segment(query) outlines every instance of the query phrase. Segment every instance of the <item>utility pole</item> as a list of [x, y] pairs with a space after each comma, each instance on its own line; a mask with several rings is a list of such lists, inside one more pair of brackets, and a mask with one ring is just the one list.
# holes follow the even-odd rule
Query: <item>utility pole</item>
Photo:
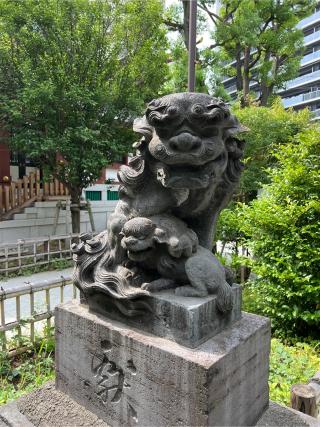
[[196, 36], [197, 14], [197, 0], [190, 0], [189, 11], [189, 45], [188, 54], [189, 52], [188, 59], [188, 92], [195, 92], [195, 72], [196, 50]]

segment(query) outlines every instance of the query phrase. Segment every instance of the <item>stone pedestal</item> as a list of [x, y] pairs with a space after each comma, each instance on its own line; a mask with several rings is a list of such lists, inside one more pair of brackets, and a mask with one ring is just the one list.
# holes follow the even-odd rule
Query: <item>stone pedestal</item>
[[270, 325], [267, 319], [255, 315], [243, 313], [242, 319], [199, 346], [195, 349], [188, 348], [170, 340], [139, 331], [124, 324], [89, 312], [88, 308], [76, 302], [71, 302], [56, 308], [56, 337], [57, 341], [56, 362], [56, 386], [111, 426], [211, 426], [254, 425], [268, 405], [268, 379], [270, 332]]
[[114, 305], [110, 304], [110, 298], [103, 294], [97, 293], [91, 296], [89, 300], [89, 308], [95, 313], [101, 313], [103, 316], [108, 311], [108, 318], [122, 322], [131, 327], [147, 332], [151, 333], [157, 336], [167, 338], [189, 348], [196, 348], [201, 344], [219, 333], [226, 328], [230, 326], [241, 318], [241, 289], [239, 285], [234, 284], [231, 289], [233, 294], [233, 307], [231, 311], [223, 314], [216, 307], [217, 295], [210, 295], [206, 297], [184, 297], [175, 295], [174, 290], [163, 291], [151, 294], [149, 297], [139, 299], [145, 304], [145, 311], [143, 315], [130, 317], [123, 315]]

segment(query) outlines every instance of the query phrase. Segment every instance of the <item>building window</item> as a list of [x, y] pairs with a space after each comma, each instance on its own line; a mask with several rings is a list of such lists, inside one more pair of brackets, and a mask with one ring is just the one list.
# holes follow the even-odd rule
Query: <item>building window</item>
[[102, 200], [102, 196], [101, 191], [86, 191], [86, 200], [93, 201], [100, 201]]
[[119, 200], [119, 195], [118, 191], [107, 190], [107, 200]]

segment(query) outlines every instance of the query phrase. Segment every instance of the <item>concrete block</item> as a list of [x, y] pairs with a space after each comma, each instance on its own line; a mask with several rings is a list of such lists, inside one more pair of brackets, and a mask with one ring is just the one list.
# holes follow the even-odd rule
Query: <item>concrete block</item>
[[[105, 422], [76, 402], [64, 393], [55, 389], [54, 384], [49, 382], [43, 386], [13, 402], [0, 407], [0, 427], [67, 427], [110, 427]], [[282, 406], [274, 402], [270, 401], [269, 407], [264, 413], [256, 425], [260, 427], [272, 427], [276, 426], [291, 427], [319, 427], [320, 423], [317, 419], [304, 414], [287, 407]]]
[[161, 337], [167, 338], [187, 347], [194, 348], [216, 335], [230, 325], [241, 318], [241, 289], [239, 285], [232, 285], [234, 306], [232, 310], [228, 313], [224, 315], [216, 308], [216, 296], [212, 295], [202, 298], [183, 297], [174, 294], [174, 289], [151, 294], [151, 296], [143, 299], [145, 306], [150, 308], [143, 315], [131, 317], [125, 316], [114, 306], [110, 304], [110, 299], [103, 294], [97, 293], [89, 297], [89, 308], [94, 312], [98, 312], [103, 315], [107, 314], [109, 318], [125, 323], [128, 325]]
[[195, 349], [190, 349], [167, 339], [140, 332], [121, 323], [90, 312], [87, 307], [73, 301], [60, 306], [56, 310], [56, 387], [102, 419], [110, 426], [232, 426], [254, 425], [268, 406], [268, 379], [270, 336], [270, 323], [268, 319], [255, 315], [243, 313], [242, 319]]

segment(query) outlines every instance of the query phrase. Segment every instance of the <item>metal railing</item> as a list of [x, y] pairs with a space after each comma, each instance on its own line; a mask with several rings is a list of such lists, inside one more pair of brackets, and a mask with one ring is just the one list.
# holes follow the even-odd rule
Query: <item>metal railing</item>
[[300, 86], [306, 83], [310, 83], [314, 81], [316, 81], [320, 79], [320, 70], [318, 71], [312, 72], [296, 78], [288, 82], [287, 83], [285, 89], [286, 90], [290, 89], [297, 86]]
[[[8, 339], [8, 334], [12, 331], [16, 331], [16, 337], [15, 342], [18, 347], [21, 337], [25, 336], [22, 332], [22, 327], [28, 327], [28, 334], [32, 342], [35, 338], [35, 325], [37, 322], [46, 321], [46, 325], [49, 329], [52, 326], [51, 321], [54, 314], [54, 308], [58, 303], [62, 303], [73, 298], [79, 298], [79, 292], [75, 286], [71, 283], [71, 276], [56, 278], [49, 283], [45, 280], [37, 283], [26, 283], [6, 290], [0, 289], [0, 332], [1, 340], [0, 345], [3, 351], [7, 349]], [[35, 308], [35, 294], [45, 291], [44, 308], [37, 312]], [[11, 320], [6, 320], [5, 301], [9, 301], [15, 305], [15, 317], [13, 320], [11, 315]], [[23, 316], [22, 312], [21, 299], [24, 295], [28, 298], [28, 303], [24, 302], [24, 308], [29, 305], [29, 316]], [[55, 288], [59, 288], [59, 296], [53, 299], [50, 291]], [[72, 294], [65, 298], [65, 287], [69, 287]]]
[[314, 23], [315, 23], [320, 20], [320, 11], [318, 11], [303, 19], [297, 24], [297, 28], [302, 29], [309, 26]]
[[307, 46], [309, 44], [313, 43], [315, 41], [320, 40], [320, 31], [315, 31], [315, 32], [309, 35], [304, 37], [304, 45]]
[[308, 65], [306, 64], [311, 63], [316, 61], [320, 59], [320, 51], [316, 51], [304, 56], [303, 56], [301, 60], [300, 65], [303, 66]]
[[288, 98], [284, 98], [283, 100], [284, 106], [285, 108], [303, 103], [311, 100], [315, 100], [320, 97], [320, 90], [315, 90], [317, 91], [313, 91], [303, 94]]
[[10, 272], [18, 271], [20, 272], [27, 268], [49, 264], [58, 259], [71, 259], [72, 255], [71, 246], [74, 240], [78, 238], [80, 234], [71, 234], [67, 235], [62, 235], [43, 237], [33, 239], [19, 240], [14, 243], [8, 243], [0, 244], [0, 275], [8, 276]]
[[313, 117], [311, 119], [312, 121], [317, 120], [319, 120], [320, 116], [320, 109], [316, 110], [312, 110], [311, 112], [313, 115]]

